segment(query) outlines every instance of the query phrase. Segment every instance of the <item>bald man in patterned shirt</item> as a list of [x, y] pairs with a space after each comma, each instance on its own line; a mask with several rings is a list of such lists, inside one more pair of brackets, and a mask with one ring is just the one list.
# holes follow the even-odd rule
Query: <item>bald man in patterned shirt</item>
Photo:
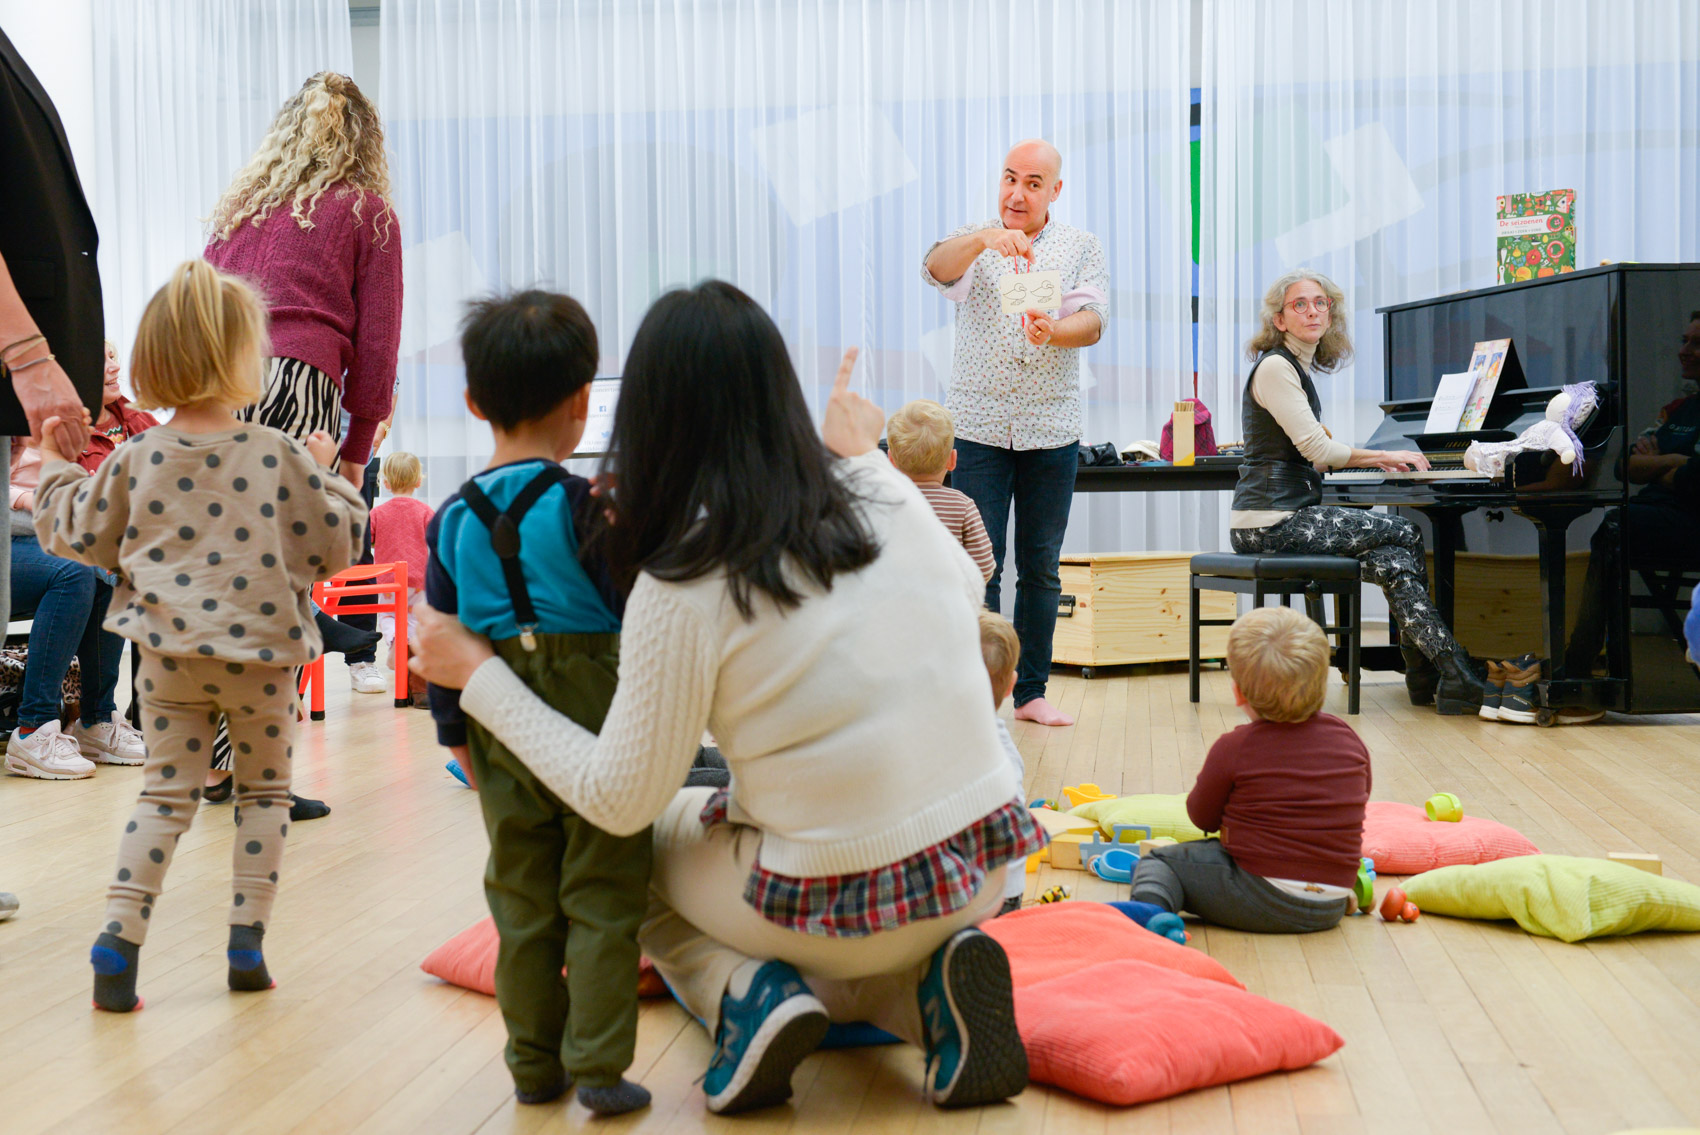
[[[933, 245], [924, 258], [923, 277], [956, 304], [955, 350], [947, 402], [955, 423], [958, 463], [951, 484], [974, 500], [993, 545], [996, 566], [987, 586], [986, 606], [999, 611], [1006, 539], [1012, 505], [1015, 524], [1016, 601], [1013, 620], [1022, 649], [1014, 697], [1016, 718], [1048, 725], [1072, 725], [1074, 720], [1045, 700], [1060, 586], [1058, 562], [1073, 495], [1082, 418], [1079, 350], [1100, 340], [1107, 315], [1108, 272], [1102, 247], [1096, 236], [1055, 220], [1049, 211], [1062, 190], [1060, 153], [1048, 142], [1036, 139], [1020, 142], [1007, 155], [1000, 178], [998, 220], [967, 224]], [[1018, 269], [1060, 272], [1063, 294], [1059, 311], [1004, 315], [997, 281]]]

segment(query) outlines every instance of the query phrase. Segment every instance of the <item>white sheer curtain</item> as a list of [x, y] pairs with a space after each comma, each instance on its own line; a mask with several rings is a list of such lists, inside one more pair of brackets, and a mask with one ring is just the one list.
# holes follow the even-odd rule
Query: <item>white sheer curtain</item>
[[1374, 308], [1495, 284], [1495, 197], [1501, 193], [1573, 188], [1578, 192], [1578, 269], [1605, 261], [1700, 261], [1700, 5], [1686, 0], [1429, 0], [1418, 3], [1361, 3], [1354, 0], [1202, 0], [1200, 383], [1221, 422], [1218, 438], [1237, 437], [1241, 386], [1248, 369], [1243, 353], [1265, 285], [1289, 267], [1312, 266], [1332, 276], [1347, 292], [1358, 360], [1320, 383], [1325, 418], [1343, 440], [1363, 440], [1380, 419], [1384, 372], [1381, 321]]
[[91, 202], [100, 234], [100, 264], [108, 332], [125, 358], [143, 307], [173, 265], [202, 251], [206, 242], [203, 221], [237, 169], [252, 155], [280, 105], [307, 77], [324, 69], [348, 73], [353, 65], [347, 0], [94, 0], [95, 137], [97, 156]]
[[[1032, 134], [1053, 138], [1066, 156], [1057, 216], [1103, 239], [1112, 275], [1111, 319], [1102, 342], [1088, 351], [1086, 438], [1122, 442], [1155, 435], [1174, 398], [1190, 387], [1187, 5], [1169, 0], [1054, 0], [1036, 20], [1032, 6], [1001, 0], [648, 0], [644, 1], [387, 0], [382, 11], [381, 95], [405, 240], [406, 305], [396, 443], [427, 458], [430, 492], [440, 500], [489, 455], [489, 436], [463, 409], [456, 323], [466, 297], [536, 283], [573, 293], [591, 311], [603, 340], [602, 372], [615, 376], [646, 307], [665, 289], [713, 276], [733, 281], [768, 308], [784, 331], [810, 402], [818, 405], [846, 345], [861, 345], [863, 388], [890, 412], [912, 397], [942, 397], [951, 346], [950, 306], [919, 278], [920, 257], [931, 242], [965, 221], [993, 217], [998, 166], [1010, 143]], [[1180, 501], [1078, 496], [1068, 548], [1194, 547], [1205, 523]]]

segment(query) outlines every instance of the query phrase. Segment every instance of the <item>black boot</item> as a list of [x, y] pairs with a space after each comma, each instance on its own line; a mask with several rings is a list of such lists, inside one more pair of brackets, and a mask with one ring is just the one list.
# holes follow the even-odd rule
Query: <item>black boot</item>
[[349, 625], [327, 615], [322, 611], [316, 611], [314, 619], [323, 639], [325, 653], [349, 654], [371, 649], [382, 639], [381, 633], [375, 630], [367, 631]]
[[1478, 715], [1481, 704], [1488, 691], [1484, 683], [1471, 666], [1467, 653], [1455, 643], [1450, 651], [1442, 655], [1433, 662], [1440, 675], [1436, 693], [1437, 712], [1441, 715]]
[[1441, 674], [1433, 662], [1416, 646], [1401, 638], [1400, 649], [1405, 668], [1405, 680], [1411, 704], [1416, 707], [1433, 704], [1437, 688], [1441, 680]]

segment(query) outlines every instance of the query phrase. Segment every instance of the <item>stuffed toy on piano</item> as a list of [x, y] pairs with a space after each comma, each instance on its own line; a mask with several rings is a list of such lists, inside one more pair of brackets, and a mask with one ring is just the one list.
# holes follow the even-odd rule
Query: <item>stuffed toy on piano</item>
[[1526, 452], [1553, 451], [1565, 465], [1573, 466], [1573, 476], [1582, 472], [1583, 446], [1578, 436], [1578, 427], [1584, 427], [1598, 405], [1598, 395], [1593, 381], [1566, 385], [1549, 402], [1543, 420], [1531, 426], [1515, 439], [1504, 442], [1472, 442], [1463, 458], [1465, 467], [1498, 479], [1503, 476], [1507, 462], [1515, 454]]

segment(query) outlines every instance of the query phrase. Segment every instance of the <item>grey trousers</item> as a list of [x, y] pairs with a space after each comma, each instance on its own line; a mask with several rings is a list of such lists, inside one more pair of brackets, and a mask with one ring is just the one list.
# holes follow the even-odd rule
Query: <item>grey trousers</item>
[[1280, 889], [1259, 876], [1243, 871], [1216, 838], [1156, 848], [1140, 860], [1132, 879], [1132, 898], [1174, 912], [1189, 911], [1210, 923], [1254, 933], [1304, 933], [1334, 928], [1345, 915], [1348, 899], [1308, 900]]

